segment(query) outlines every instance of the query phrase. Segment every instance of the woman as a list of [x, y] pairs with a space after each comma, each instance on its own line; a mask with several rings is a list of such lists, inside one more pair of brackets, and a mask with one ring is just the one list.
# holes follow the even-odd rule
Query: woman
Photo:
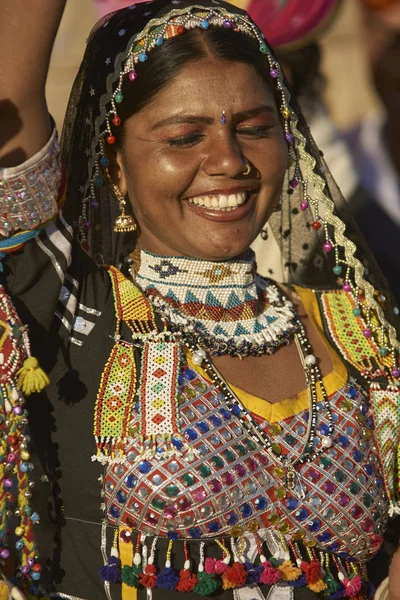
[[[175, 598], [180, 593], [227, 598], [366, 598], [374, 595], [365, 567], [382, 543], [388, 515], [398, 514], [397, 487], [394, 472], [398, 433], [397, 340], [388, 321], [372, 286], [338, 215], [343, 212], [341, 197], [331, 180], [267, 42], [244, 12], [214, 0], [194, 6], [182, 0], [135, 5], [107, 17], [94, 28], [70, 100], [62, 143], [62, 171], [59, 147], [47, 119], [43, 91], [47, 62], [62, 6], [50, 8], [37, 0], [35, 22], [21, 45], [14, 28], [27, 9], [22, 1], [3, 9], [9, 18], [2, 42], [11, 68], [4, 73], [8, 134], [2, 156], [2, 217], [5, 291], [2, 296], [3, 362], [1, 541], [5, 575], [10, 574], [10, 558], [18, 549], [17, 585], [11, 593], [64, 598]], [[269, 219], [291, 281], [320, 286], [320, 293], [306, 287], [284, 288], [258, 277], [249, 246]], [[28, 324], [32, 350], [52, 377], [48, 390], [28, 402], [30, 440], [26, 435], [25, 394], [42, 390], [47, 380], [32, 356], [23, 322]], [[136, 246], [127, 265], [135, 283], [112, 266]], [[371, 275], [380, 278], [366, 250]], [[358, 237], [352, 222], [347, 223], [353, 241]], [[7, 527], [14, 527], [16, 540], [9, 537]], [[78, 244], [69, 223], [76, 227]]]

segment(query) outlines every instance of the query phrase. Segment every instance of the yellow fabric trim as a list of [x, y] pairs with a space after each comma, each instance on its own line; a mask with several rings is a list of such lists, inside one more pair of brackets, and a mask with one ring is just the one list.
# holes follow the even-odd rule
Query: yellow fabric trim
[[[119, 551], [121, 563], [121, 569], [126, 565], [132, 566], [133, 560], [133, 543], [125, 543], [121, 542], [119, 545]], [[122, 587], [121, 596], [122, 600], [137, 600], [137, 590], [134, 588], [122, 583]], [[125, 530], [128, 528], [124, 527], [119, 529], [119, 535], [123, 528]]]
[[[294, 395], [279, 402], [272, 403], [251, 394], [229, 383], [232, 390], [247, 409], [271, 423], [285, 419], [295, 415], [308, 408], [309, 404], [308, 390], [307, 388]], [[330, 373], [323, 377], [324, 386], [328, 395], [331, 395], [341, 387], [346, 384], [348, 377], [347, 369], [337, 353], [329, 343], [324, 332], [322, 321], [317, 300], [315, 293], [312, 289], [296, 287], [296, 290], [301, 300], [306, 312], [322, 339], [328, 351], [332, 361], [333, 369]], [[209, 379], [204, 370], [199, 367], [194, 365], [189, 357], [187, 357], [188, 363], [191, 368], [198, 371], [204, 378]]]

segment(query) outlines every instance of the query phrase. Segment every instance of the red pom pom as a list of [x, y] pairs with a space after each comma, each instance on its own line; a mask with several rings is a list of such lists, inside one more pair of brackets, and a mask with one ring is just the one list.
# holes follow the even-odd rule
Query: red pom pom
[[115, 136], [111, 135], [109, 135], [106, 140], [109, 145], [111, 145], [115, 144], [116, 140]]
[[314, 221], [312, 225], [313, 229], [317, 231], [318, 230], [321, 228], [321, 223], [318, 221]]
[[307, 575], [306, 574], [307, 579], [307, 583], [314, 583], [320, 579], [321, 579], [321, 566], [318, 560], [312, 560], [309, 565], [309, 567]]
[[195, 574], [191, 573], [189, 569], [182, 569], [180, 572], [180, 577], [177, 585], [176, 590], [180, 592], [192, 592], [197, 583], [197, 578]]
[[234, 584], [238, 587], [243, 586], [247, 579], [247, 571], [242, 563], [235, 561], [231, 567], [228, 567], [224, 574], [224, 578], [230, 582], [230, 583]]
[[117, 115], [116, 114], [112, 120], [112, 124], [113, 123], [115, 127], [119, 127], [121, 124], [121, 118]]
[[280, 574], [278, 570], [272, 565], [270, 561], [265, 561], [267, 562], [262, 563], [263, 571], [260, 577], [260, 582], [269, 585], [273, 585], [278, 582], [280, 578]]
[[144, 587], [149, 588], [154, 588], [156, 585], [156, 567], [152, 564], [148, 564], [140, 575], [139, 578], [139, 583], [143, 585]]

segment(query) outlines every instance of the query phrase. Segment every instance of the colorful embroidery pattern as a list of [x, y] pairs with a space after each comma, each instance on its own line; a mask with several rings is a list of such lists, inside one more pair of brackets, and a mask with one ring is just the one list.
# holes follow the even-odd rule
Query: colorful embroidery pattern
[[375, 378], [390, 373], [391, 361], [391, 355], [384, 356], [380, 355], [380, 351], [361, 316], [357, 316], [357, 308], [351, 295], [340, 290], [321, 293], [321, 298], [324, 314], [332, 339], [346, 361], [353, 365], [362, 376], [369, 378]]
[[139, 393], [140, 415], [141, 424], [140, 426], [141, 438], [143, 442], [155, 440], [160, 436], [166, 444], [170, 444], [173, 435], [179, 435], [178, 424], [178, 404], [177, 400], [178, 384], [182, 352], [180, 343], [171, 341], [150, 341], [144, 343], [142, 352], [141, 384]]
[[396, 501], [395, 497], [399, 492], [399, 475], [396, 467], [399, 444], [400, 420], [400, 391], [398, 387], [388, 386], [386, 390], [382, 389], [378, 384], [372, 383], [370, 391], [371, 406], [373, 413], [377, 435], [376, 439], [381, 462], [383, 469], [385, 488], [390, 504], [389, 513], [391, 517], [395, 514], [400, 514], [400, 507]]
[[141, 291], [118, 270], [114, 267], [109, 267], [109, 273], [112, 283], [115, 307], [115, 313], [119, 322], [123, 321], [131, 328], [133, 332], [139, 333], [141, 332], [146, 333], [156, 329], [154, 318], [154, 312], [151, 304]]
[[108, 447], [111, 440], [125, 441], [127, 437], [136, 389], [136, 371], [134, 351], [133, 346], [117, 342], [114, 346], [103, 372], [95, 408], [95, 419], [94, 432], [98, 449], [102, 449], [104, 453], [108, 455]]
[[94, 432], [97, 448], [97, 458], [101, 460], [108, 456], [114, 457], [116, 450], [121, 454], [127, 437], [137, 385], [136, 365], [134, 350], [132, 343], [122, 341], [120, 335], [121, 322], [126, 322], [133, 335], [142, 335], [156, 329], [152, 307], [144, 295], [114, 267], [109, 267], [109, 274], [112, 284], [114, 298], [116, 321], [115, 342], [102, 375], [94, 411]]
[[[332, 447], [313, 464], [305, 464], [298, 468], [298, 483], [303, 489], [303, 499], [285, 488], [283, 470], [247, 435], [238, 418], [227, 409], [223, 398], [216, 387], [191, 369], [184, 367], [180, 379], [180, 414], [185, 439], [199, 455], [194, 457], [183, 454], [170, 458], [162, 451], [152, 458], [142, 458], [137, 438], [128, 441], [122, 462], [108, 466], [105, 483], [105, 493], [108, 519], [115, 525], [126, 525], [151, 535], [169, 536], [171, 531], [180, 538], [199, 539], [236, 535], [251, 528], [253, 523], [288, 534], [288, 539], [299, 530], [321, 548], [330, 552], [344, 551], [365, 561], [377, 550], [385, 525], [385, 503], [382, 485], [375, 482], [379, 477], [376, 453], [371, 443], [373, 422], [365, 400], [359, 389], [351, 383], [330, 397], [336, 433]], [[294, 459], [301, 453], [307, 430], [308, 410], [273, 424], [260, 420], [260, 426], [273, 435], [282, 448], [282, 453]], [[328, 426], [323, 409], [318, 414], [317, 435], [322, 437]], [[140, 414], [133, 414], [132, 429], [139, 423]]]
[[188, 338], [193, 337], [193, 343], [198, 343], [212, 354], [249, 355], [258, 355], [272, 352], [292, 338], [296, 330], [296, 316], [292, 304], [282, 293], [274, 283], [257, 276], [255, 269], [255, 257], [250, 261], [236, 260], [213, 263], [185, 257], [160, 257], [142, 250], [139, 271], [135, 274], [138, 284], [154, 305], [159, 313], [167, 320], [173, 330], [183, 331]]

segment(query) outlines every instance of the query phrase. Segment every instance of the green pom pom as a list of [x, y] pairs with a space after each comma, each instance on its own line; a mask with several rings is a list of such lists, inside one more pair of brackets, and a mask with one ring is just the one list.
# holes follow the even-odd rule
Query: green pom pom
[[221, 585], [220, 581], [216, 579], [213, 574], [208, 574], [204, 572], [198, 572], [197, 577], [197, 583], [193, 591], [199, 594], [199, 595], [208, 596], [217, 590]]
[[141, 572], [141, 569], [140, 565], [135, 565], [132, 567], [125, 565], [122, 570], [121, 573], [122, 582], [127, 585], [131, 587], [138, 588], [138, 579]]
[[334, 579], [331, 575], [327, 575], [329, 576], [325, 577], [324, 581], [328, 587], [325, 591], [325, 595], [333, 594], [337, 592], [341, 589], [341, 586], [339, 582]]

